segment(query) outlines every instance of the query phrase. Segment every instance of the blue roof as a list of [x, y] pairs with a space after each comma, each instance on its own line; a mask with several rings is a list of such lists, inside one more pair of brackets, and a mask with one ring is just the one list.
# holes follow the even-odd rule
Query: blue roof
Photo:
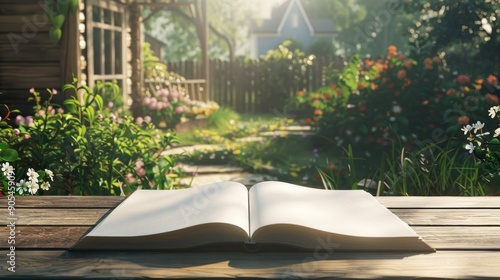
[[[274, 34], [279, 33], [280, 30], [278, 30], [282, 21], [286, 19], [287, 15], [287, 11], [289, 11], [289, 6], [295, 2], [299, 5], [301, 10], [303, 11], [302, 4], [297, 0], [287, 0], [277, 7], [273, 8], [270, 18], [265, 20], [260, 24], [254, 22], [252, 28], [254, 34]], [[332, 34], [336, 33], [336, 29], [331, 19], [325, 18], [321, 18], [309, 19], [309, 17], [304, 11], [303, 15], [306, 17], [306, 21], [310, 23], [310, 25], [313, 30], [314, 34]]]

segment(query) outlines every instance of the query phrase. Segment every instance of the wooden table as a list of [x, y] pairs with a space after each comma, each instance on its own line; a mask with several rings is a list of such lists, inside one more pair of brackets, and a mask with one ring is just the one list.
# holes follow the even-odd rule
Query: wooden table
[[379, 278], [408, 279], [434, 277], [463, 279], [478, 278], [498, 279], [500, 275], [500, 197], [379, 197], [379, 201], [414, 228], [421, 237], [437, 249], [437, 253], [423, 254], [399, 253], [346, 253], [336, 252], [318, 255], [311, 252], [264, 252], [256, 253], [234, 252], [176, 252], [71, 252], [66, 250], [71, 246], [105, 214], [122, 201], [123, 197], [113, 197], [42, 196], [38, 197], [17, 197], [15, 205], [15, 272], [9, 272], [7, 243], [10, 231], [6, 225], [10, 223], [6, 197], [1, 197], [2, 226], [0, 230], [1, 262], [0, 278], [16, 279], [23, 278], [73, 279], [86, 277], [99, 279], [144, 278], [224, 278], [229, 277], [294, 279], [299, 278]]

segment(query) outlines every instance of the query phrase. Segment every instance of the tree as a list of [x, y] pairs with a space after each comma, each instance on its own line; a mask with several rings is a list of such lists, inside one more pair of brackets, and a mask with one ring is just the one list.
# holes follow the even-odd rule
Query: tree
[[[259, 9], [259, 4], [267, 0], [248, 1], [242, 0], [208, 0], [209, 27], [210, 31], [209, 38], [209, 56], [219, 58], [223, 57], [231, 59], [233, 58], [240, 42], [246, 37], [245, 28], [250, 26], [250, 22], [258, 17]], [[165, 59], [172, 61], [181, 60], [200, 59], [200, 53], [198, 35], [194, 24], [196, 15], [194, 10], [199, 9], [198, 5], [198, 1], [190, 1], [196, 4], [193, 6], [176, 6], [156, 12], [154, 16], [151, 16], [146, 23], [146, 29], [156, 37], [160, 38], [168, 42], [168, 47], [166, 50]], [[147, 11], [148, 15], [154, 11]]]
[[498, 51], [500, 47], [500, 22], [498, 18], [500, 11], [500, 0], [445, 0], [435, 1], [431, 4], [424, 0], [412, 0], [405, 3], [405, 10], [418, 15], [418, 20], [410, 31], [412, 41], [425, 42], [424, 46], [428, 52], [444, 56], [454, 69], [472, 74], [491, 72], [498, 75], [500, 58]]

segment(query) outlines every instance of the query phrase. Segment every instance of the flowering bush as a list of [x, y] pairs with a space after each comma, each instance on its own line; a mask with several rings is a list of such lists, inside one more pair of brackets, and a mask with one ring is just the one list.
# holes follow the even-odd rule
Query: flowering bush
[[144, 107], [144, 112], [148, 112], [151, 117], [154, 124], [159, 125], [163, 122], [170, 128], [174, 128], [188, 112], [188, 108], [191, 104], [191, 101], [188, 95], [186, 95], [184, 91], [179, 91], [176, 87], [169, 89], [161, 89], [152, 96], [144, 98], [142, 104]]
[[[461, 129], [467, 137], [468, 142], [465, 146], [465, 149], [475, 156], [481, 175], [481, 179], [495, 188], [497, 192], [500, 191], [500, 127], [496, 128], [492, 136], [489, 131], [484, 131], [485, 123], [478, 121], [470, 125], [468, 124], [462, 127]], [[490, 118], [499, 121], [500, 119], [500, 106], [492, 106], [488, 111]]]
[[408, 57], [399, 53], [394, 46], [389, 46], [387, 58], [372, 60], [356, 56], [347, 64], [342, 73], [334, 73], [331, 78], [331, 85], [314, 92], [299, 91], [295, 99], [301, 111], [306, 113], [305, 122], [318, 128], [321, 135], [340, 146], [352, 145], [355, 152], [361, 152], [366, 156], [373, 156], [392, 148], [392, 143], [397, 143], [409, 150], [423, 149], [430, 142], [438, 144], [450, 139], [461, 125], [467, 124], [471, 118], [476, 118], [481, 110], [492, 104], [498, 104], [498, 97], [494, 95], [497, 85], [495, 76], [489, 76], [485, 83], [482, 79], [472, 79], [464, 74], [458, 75], [449, 71], [440, 57], [431, 58], [422, 56]]
[[15, 162], [16, 169], [23, 170], [30, 168], [37, 170], [52, 170], [54, 182], [49, 194], [75, 194], [84, 195], [107, 194], [127, 194], [138, 188], [151, 188], [160, 189], [172, 187], [172, 182], [166, 174], [174, 173], [175, 157], [163, 156], [162, 152], [176, 139], [170, 134], [163, 134], [149, 122], [135, 123], [132, 117], [104, 112], [103, 97], [84, 86], [65, 85], [63, 90], [70, 90], [81, 95], [72, 97], [64, 102], [66, 110], [50, 101], [58, 91], [48, 90], [48, 99], [42, 102], [42, 95], [34, 89], [29, 90], [32, 94], [31, 100], [35, 102], [34, 115], [25, 117], [21, 116], [15, 117], [19, 129], [5, 124], [0, 131], [0, 142], [4, 142], [18, 152], [21, 160]]

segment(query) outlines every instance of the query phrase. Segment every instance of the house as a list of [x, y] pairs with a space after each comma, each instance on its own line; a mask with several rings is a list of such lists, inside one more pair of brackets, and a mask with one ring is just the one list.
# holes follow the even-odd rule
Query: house
[[[171, 5], [193, 5], [195, 1], [157, 0], [79, 0], [67, 1], [49, 0], [45, 1], [35, 0], [1, 0], [0, 5], [0, 93], [0, 104], [5, 104], [10, 108], [19, 109], [23, 112], [30, 113], [34, 104], [27, 102], [32, 87], [43, 94], [46, 88], [59, 90], [59, 94], [54, 96], [54, 102], [61, 104], [71, 93], [60, 92], [65, 83], [72, 83], [74, 76], [80, 85], [92, 86], [98, 81], [116, 81], [122, 90], [125, 102], [129, 105], [141, 103], [143, 88], [142, 50], [144, 38], [143, 31], [143, 8], [147, 5], [154, 10], [167, 8]], [[65, 9], [61, 6], [67, 3], [74, 3], [74, 7]], [[59, 21], [55, 22], [56, 15]]]
[[292, 39], [301, 42], [306, 49], [316, 40], [320, 38], [325, 38], [333, 40], [336, 33], [335, 27], [330, 19], [310, 19], [304, 10], [302, 5], [299, 0], [288, 0], [274, 8], [269, 19], [264, 20], [261, 24], [254, 23], [250, 32], [250, 55], [254, 58], [264, 55], [270, 50], [277, 48], [279, 44], [288, 39]]

